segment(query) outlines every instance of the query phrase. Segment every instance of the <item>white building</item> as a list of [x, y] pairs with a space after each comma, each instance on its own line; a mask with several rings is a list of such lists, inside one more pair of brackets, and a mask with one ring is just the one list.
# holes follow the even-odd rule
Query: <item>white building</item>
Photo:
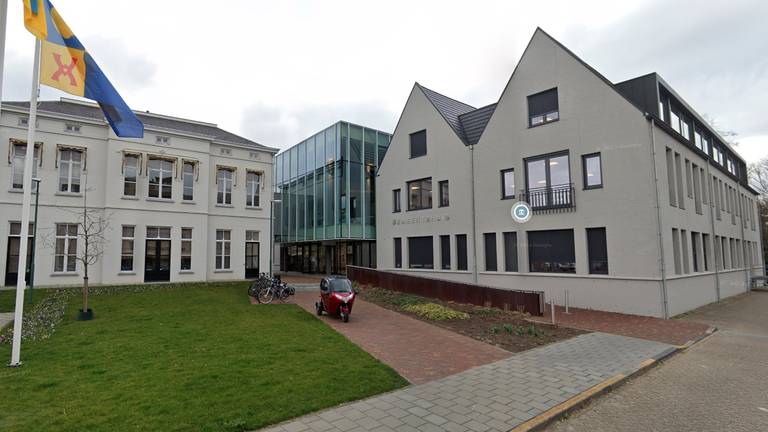
[[[186, 282], [245, 279], [269, 268], [270, 202], [273, 156], [278, 151], [220, 129], [213, 124], [148, 113], [136, 113], [146, 127], [144, 139], [123, 139], [115, 136], [95, 104], [63, 98], [59, 101], [41, 102], [38, 109], [37, 141], [34, 177], [41, 178], [35, 268], [35, 286], [80, 285], [84, 270], [74, 259], [75, 251], [83, 247], [78, 235], [76, 212], [82, 209], [87, 194], [87, 208], [104, 210], [109, 220], [105, 252], [99, 263], [89, 269], [91, 284], [129, 284], [156, 281]], [[2, 104], [0, 120], [0, 138], [7, 160], [0, 164], [0, 266], [6, 285], [16, 285], [22, 193], [23, 164], [27, 132], [28, 102], [7, 102]]]
[[[755, 191], [748, 186], [745, 161], [656, 73], [613, 84], [539, 28], [534, 34], [497, 103], [478, 109], [415, 84], [410, 94], [377, 177], [377, 263], [379, 269], [511, 289], [539, 290], [560, 305], [567, 290], [573, 306], [645, 315], [668, 317], [747, 290], [751, 274], [763, 274], [762, 250]], [[533, 209], [532, 220], [518, 224], [509, 213], [517, 201], [526, 201]]]

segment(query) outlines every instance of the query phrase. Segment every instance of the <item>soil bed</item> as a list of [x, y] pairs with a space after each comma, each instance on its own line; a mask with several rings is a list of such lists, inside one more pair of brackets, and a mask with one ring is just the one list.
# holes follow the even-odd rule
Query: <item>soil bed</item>
[[[487, 308], [473, 305], [450, 302], [403, 293], [371, 286], [358, 286], [361, 299], [380, 306], [447, 329], [497, 346], [511, 352], [519, 352], [567, 339], [587, 332], [575, 329], [539, 323], [533, 323], [527, 320], [528, 315], [515, 311], [505, 311], [494, 308]], [[417, 305], [433, 303], [453, 310], [468, 313], [469, 319], [456, 319], [434, 320], [403, 309], [411, 305]]]

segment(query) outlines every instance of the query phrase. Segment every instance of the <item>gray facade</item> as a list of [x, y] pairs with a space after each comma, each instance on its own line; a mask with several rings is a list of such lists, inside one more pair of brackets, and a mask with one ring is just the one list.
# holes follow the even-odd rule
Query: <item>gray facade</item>
[[[656, 73], [614, 85], [539, 28], [533, 36], [497, 103], [477, 109], [416, 84], [412, 90], [377, 178], [378, 268], [512, 289], [541, 290], [561, 305], [567, 290], [573, 306], [653, 316], [672, 316], [748, 289], [749, 274], [763, 272], [755, 192], [746, 184], [746, 163]], [[518, 200], [533, 206], [533, 217], [526, 223], [515, 222], [509, 212]], [[426, 155], [411, 157], [412, 134], [426, 130]], [[430, 180], [412, 184], [412, 180], [431, 179], [432, 205], [411, 205], [414, 199], [424, 202], [422, 185], [430, 185]], [[396, 211], [395, 191], [399, 189], [410, 193], [401, 193], [400, 212]], [[449, 199], [441, 200], [441, 182], [447, 182]], [[421, 194], [411, 198], [411, 189]]]

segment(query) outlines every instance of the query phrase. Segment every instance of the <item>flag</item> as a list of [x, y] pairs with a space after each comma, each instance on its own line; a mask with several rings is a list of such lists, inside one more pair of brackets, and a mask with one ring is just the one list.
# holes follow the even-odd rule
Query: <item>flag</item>
[[24, 22], [27, 30], [41, 40], [40, 82], [71, 94], [96, 101], [101, 108], [108, 122], [117, 136], [139, 138], [143, 137], [144, 128], [142, 123], [128, 106], [53, 6], [49, 0], [24, 0]]

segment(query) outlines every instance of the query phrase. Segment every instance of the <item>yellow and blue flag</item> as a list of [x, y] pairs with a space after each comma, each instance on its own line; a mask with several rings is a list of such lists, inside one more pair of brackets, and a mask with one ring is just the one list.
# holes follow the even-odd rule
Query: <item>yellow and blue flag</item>
[[117, 136], [139, 138], [143, 137], [144, 126], [124, 101], [80, 42], [53, 6], [49, 0], [24, 0], [24, 23], [26, 28], [42, 42], [40, 69], [40, 82], [71, 94], [96, 101], [100, 106], [107, 120]]

